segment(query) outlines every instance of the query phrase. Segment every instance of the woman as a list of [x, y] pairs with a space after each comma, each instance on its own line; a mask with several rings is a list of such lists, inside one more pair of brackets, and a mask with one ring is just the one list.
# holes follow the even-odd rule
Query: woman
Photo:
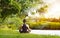
[[24, 19], [23, 22], [23, 24], [19, 30], [20, 33], [29, 33], [31, 30], [27, 24], [26, 23], [26, 19]]

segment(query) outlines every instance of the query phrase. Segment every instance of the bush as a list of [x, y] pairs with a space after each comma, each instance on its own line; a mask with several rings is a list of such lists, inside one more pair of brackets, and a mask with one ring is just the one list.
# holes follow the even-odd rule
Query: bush
[[28, 22], [29, 25], [31, 29], [40, 29], [41, 25], [41, 23], [39, 22]]
[[22, 20], [18, 17], [12, 17], [14, 18], [8, 17], [10, 18], [6, 18], [5, 21], [0, 25], [5, 28], [6, 25], [7, 27], [12, 29], [15, 30], [13, 29], [18, 29], [21, 24], [22, 24]]
[[60, 30], [60, 23], [58, 22], [48, 22], [50, 23], [46, 22], [30, 22], [28, 23], [30, 27], [30, 28], [35, 29], [41, 29], [44, 30], [42, 29], [51, 30]]
[[60, 23], [58, 22], [52, 22], [48, 23], [48, 25], [43, 29], [47, 29], [50, 30], [48, 29], [53, 30], [60, 30]]

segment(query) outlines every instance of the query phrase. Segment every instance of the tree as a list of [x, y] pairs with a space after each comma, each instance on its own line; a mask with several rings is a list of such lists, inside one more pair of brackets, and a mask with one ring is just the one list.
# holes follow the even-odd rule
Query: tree
[[27, 16], [27, 13], [25, 12], [26, 10], [31, 8], [37, 5], [38, 4], [40, 4], [44, 2], [41, 0], [1, 0], [0, 2], [1, 6], [0, 7], [2, 11], [0, 11], [1, 13], [0, 14], [1, 14], [0, 18], [2, 18], [4, 20], [6, 17], [11, 16], [13, 15], [11, 14], [14, 14], [20, 17], [24, 17], [23, 18]]
[[47, 12], [48, 6], [49, 5], [45, 5], [36, 11], [40, 12], [38, 13], [43, 13]]
[[25, 13], [26, 10], [31, 8], [39, 4], [43, 3], [43, 1], [41, 0], [18, 0], [17, 3], [18, 1], [21, 5], [21, 8], [20, 13], [21, 11], [20, 15], [25, 15], [26, 17], [27, 13], [26, 11]]
[[[2, 20], [2, 23], [4, 23], [4, 24], [11, 24], [13, 22], [14, 25], [16, 25], [22, 23], [22, 19], [25, 18], [27, 16], [27, 13], [26, 10], [28, 10], [28, 9], [32, 8], [38, 5], [38, 4], [42, 4], [43, 2], [42, 0], [0, 0], [0, 18], [2, 19], [0, 21]], [[11, 21], [9, 20], [10, 17]], [[12, 20], [12, 18], [14, 19]], [[15, 17], [14, 16], [15, 15]], [[17, 18], [19, 18], [17, 19]], [[13, 20], [15, 20], [13, 21]], [[8, 20], [8, 21], [7, 21]], [[17, 20], [18, 20], [18, 21]], [[4, 22], [5, 22], [5, 23]], [[10, 23], [9, 23], [10, 22]], [[19, 22], [19, 23], [18, 23]]]
[[1, 14], [1, 18], [3, 18], [3, 20], [8, 16], [14, 14], [19, 13], [21, 8], [21, 6], [22, 5], [18, 4], [18, 2], [11, 0], [1, 0], [1, 6], [0, 6], [2, 9]]
[[44, 5], [44, 6], [40, 8], [37, 10], [42, 18], [46, 17], [43, 15], [48, 12], [48, 5]]
[[40, 3], [42, 3], [42, 0], [2, 0], [0, 1], [1, 3], [0, 2], [1, 6], [0, 6], [2, 10], [1, 13], [1, 18], [5, 19], [6, 17], [11, 15], [14, 14], [18, 14], [18, 16], [26, 16], [27, 12], [26, 14], [25, 10], [30, 9], [30, 8], [35, 6]]

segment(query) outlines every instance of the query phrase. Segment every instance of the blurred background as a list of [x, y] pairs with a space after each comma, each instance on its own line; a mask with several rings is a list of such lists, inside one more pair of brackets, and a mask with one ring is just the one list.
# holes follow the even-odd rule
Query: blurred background
[[30, 27], [31, 29], [35, 29], [46, 30], [60, 30], [60, 0], [0, 0], [0, 29], [7, 30], [18, 30], [19, 28], [23, 23], [23, 19], [26, 19], [28, 21], [26, 22]]

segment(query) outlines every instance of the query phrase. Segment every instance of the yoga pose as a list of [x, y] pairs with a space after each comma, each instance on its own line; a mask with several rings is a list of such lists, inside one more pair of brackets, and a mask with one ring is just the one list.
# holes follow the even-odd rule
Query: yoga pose
[[23, 20], [23, 25], [20, 27], [19, 32], [22, 33], [28, 33], [32, 30], [28, 27], [30, 26], [26, 24], [26, 19]]

